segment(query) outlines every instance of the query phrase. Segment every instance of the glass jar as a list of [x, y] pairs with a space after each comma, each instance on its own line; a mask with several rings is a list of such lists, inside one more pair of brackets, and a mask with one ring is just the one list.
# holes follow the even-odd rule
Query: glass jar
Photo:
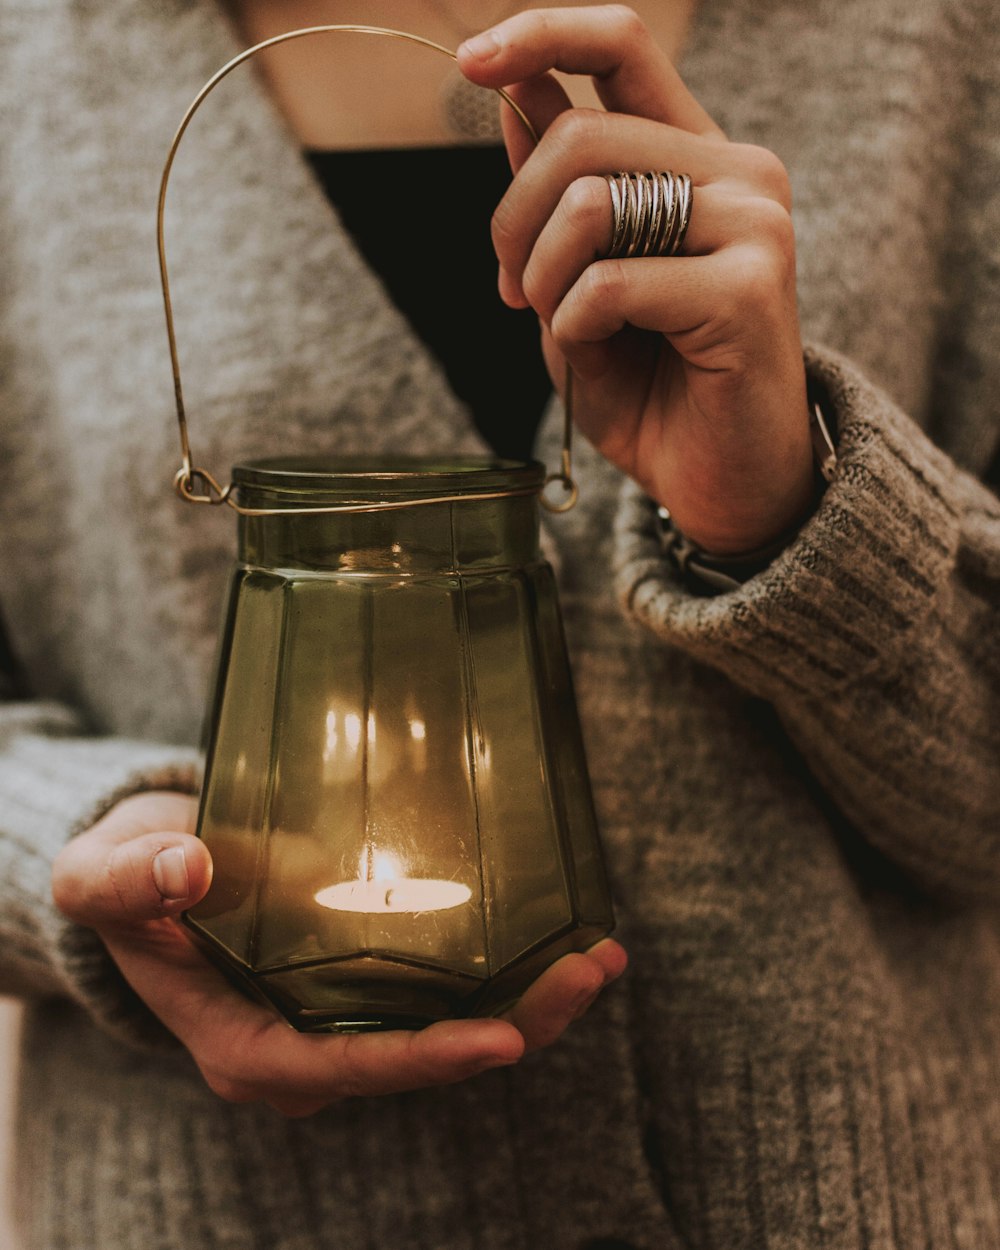
[[[277, 459], [248, 464], [233, 472], [241, 507], [270, 513], [239, 516], [239, 547], [221, 643], [198, 831], [214, 857], [215, 875], [209, 894], [184, 919], [209, 954], [301, 1031], [339, 1031], [421, 1027], [439, 1019], [501, 1012], [556, 958], [592, 944], [613, 929], [612, 915], [552, 571], [538, 550], [541, 464], [483, 460], [382, 459]], [[320, 513], [296, 510], [346, 505], [360, 510]]]

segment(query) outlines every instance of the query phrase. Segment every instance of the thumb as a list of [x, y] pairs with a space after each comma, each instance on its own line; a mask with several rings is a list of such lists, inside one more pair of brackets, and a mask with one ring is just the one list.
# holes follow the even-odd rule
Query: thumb
[[95, 929], [141, 923], [175, 915], [203, 898], [211, 882], [212, 866], [209, 851], [199, 839], [184, 833], [145, 833], [123, 841], [106, 838], [97, 828], [70, 841], [57, 858], [53, 867], [52, 892], [56, 906], [71, 920]]

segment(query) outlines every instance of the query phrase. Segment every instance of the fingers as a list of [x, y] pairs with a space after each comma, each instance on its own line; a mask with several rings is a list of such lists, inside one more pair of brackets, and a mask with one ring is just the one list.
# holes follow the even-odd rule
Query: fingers
[[100, 823], [71, 841], [58, 856], [53, 868], [52, 887], [54, 901], [62, 912], [77, 923], [102, 930], [109, 926], [130, 926], [176, 914], [200, 899], [208, 890], [212, 873], [211, 857], [203, 844], [190, 833], [198, 807], [192, 798], [173, 795], [139, 795], [118, 805]]
[[[551, 323], [557, 308], [588, 265], [607, 255], [611, 242], [613, 215], [608, 183], [605, 179], [591, 176], [579, 179], [569, 186], [536, 242], [522, 276], [521, 283], [526, 298], [546, 323]], [[776, 211], [773, 203], [756, 204], [753, 200], [709, 187], [694, 189], [690, 220], [681, 255], [706, 255], [745, 238], [752, 238], [761, 225], [760, 218]]]
[[619, 976], [625, 969], [627, 958], [622, 947], [612, 939], [605, 939], [587, 952], [570, 954], [561, 959], [538, 978], [506, 1016], [523, 1036], [526, 1050], [530, 1051], [544, 1047], [558, 1040], [567, 1027], [584, 1014], [604, 987]]
[[607, 109], [667, 123], [696, 134], [722, 138], [722, 132], [689, 91], [669, 59], [634, 11], [620, 4], [577, 8], [537, 9], [518, 14], [463, 44], [458, 50], [458, 64], [469, 79], [483, 86], [498, 87], [538, 77], [552, 70], [592, 76], [601, 101]]
[[456, 1083], [493, 1068], [516, 1063], [524, 1053], [524, 1042], [515, 1028], [503, 1021], [467, 1021], [440, 1023], [422, 1030], [324, 1036], [296, 1034], [277, 1021], [254, 1033], [251, 1046], [207, 1056], [202, 1069], [214, 1090], [231, 1101], [264, 1101], [282, 1111], [306, 1104], [325, 1105], [349, 1097], [370, 1097]]
[[598, 177], [621, 170], [670, 170], [689, 174], [696, 186], [721, 178], [733, 168], [733, 152], [718, 145], [707, 146], [692, 136], [640, 118], [617, 116], [583, 108], [564, 112], [550, 125], [536, 151], [525, 163], [498, 206], [492, 224], [493, 241], [502, 270], [517, 279], [523, 270], [535, 241], [557, 208], [566, 190], [577, 180], [589, 175]]
[[612, 260], [603, 260], [588, 267], [562, 301], [552, 321], [551, 330], [559, 349], [587, 375], [594, 372], [586, 368], [587, 346], [606, 341], [626, 326], [658, 332], [668, 339], [691, 364], [706, 370], [723, 368], [725, 361], [712, 355], [714, 349], [732, 341], [728, 328], [735, 324], [747, 327], [740, 340], [743, 345], [767, 332], [769, 323], [785, 314], [794, 301], [794, 248], [790, 238], [776, 242], [762, 237], [730, 244], [709, 256]]
[[604, 986], [617, 979], [626, 971], [628, 963], [628, 956], [621, 944], [610, 938], [605, 938], [589, 949], [586, 953], [588, 957], [596, 961], [600, 966], [604, 975]]
[[225, 1099], [238, 1102], [262, 1101], [289, 1115], [306, 1115], [344, 1097], [380, 1095], [457, 1082], [488, 1069], [516, 1062], [524, 1052], [524, 1039], [510, 1023], [499, 1020], [461, 1020], [433, 1025], [422, 1031], [340, 1035], [298, 1034], [272, 1011], [248, 999], [205, 961], [176, 923], [165, 922], [134, 933], [113, 932], [104, 939], [130, 984], [190, 1051], [210, 1088]]
[[[571, 103], [565, 91], [552, 77], [546, 76], [512, 86], [508, 93], [532, 121], [537, 133], [543, 134], [559, 114], [571, 109]], [[503, 134], [512, 170], [516, 175], [534, 150], [535, 142], [513, 110], [504, 107], [500, 112]], [[527, 308], [529, 304], [519, 283], [508, 279], [506, 272], [501, 265], [498, 285], [501, 298], [512, 308]]]
[[[603, 236], [611, 221], [611, 203], [606, 183], [602, 193], [597, 187], [606, 174], [618, 171], [670, 171], [689, 174], [698, 200], [706, 189], [733, 197], [770, 200], [787, 213], [791, 206], [787, 172], [777, 156], [753, 145], [709, 144], [684, 132], [641, 119], [575, 108], [559, 115], [507, 191], [493, 216], [492, 235], [502, 274], [501, 292], [509, 302], [528, 300], [521, 278], [541, 234], [557, 215], [590, 207], [602, 225], [600, 240], [591, 232], [586, 239], [594, 248], [589, 260], [608, 250]], [[684, 248], [690, 255], [706, 250], [700, 210], [692, 211], [692, 230]], [[702, 245], [695, 242], [698, 230], [702, 232]], [[589, 180], [589, 188], [574, 185]]]
[[[787, 212], [790, 208], [789, 176], [776, 156], [758, 147], [731, 144], [693, 98], [667, 57], [635, 13], [623, 5], [534, 10], [514, 16], [458, 49], [459, 65], [471, 80], [487, 86], [507, 85], [543, 136], [536, 148], [510, 115], [504, 122], [515, 178], [493, 217], [493, 238], [500, 265], [499, 288], [504, 301], [516, 307], [533, 305], [545, 321], [584, 266], [605, 253], [611, 210], [602, 211], [595, 187], [602, 175], [622, 170], [655, 170], [689, 174], [697, 193], [707, 188], [773, 200]], [[570, 108], [566, 94], [550, 75], [551, 71], [591, 75], [607, 112]], [[687, 255], [706, 254], [725, 240], [719, 229], [711, 236], [708, 205], [695, 211], [695, 234], [686, 241]], [[552, 243], [572, 230], [572, 217], [583, 215], [584, 226], [567, 252]], [[544, 266], [554, 254], [561, 258], [551, 272]], [[591, 178], [591, 190], [573, 184]]]
[[[613, 359], [611, 339], [626, 327], [656, 331], [673, 345], [688, 364], [715, 378], [719, 389], [746, 370], [747, 358], [757, 352], [765, 358], [772, 333], [793, 308], [794, 275], [778, 256], [756, 245], [741, 245], [704, 258], [607, 260], [588, 267], [560, 305], [551, 323], [551, 334], [558, 348], [582, 379], [600, 379]], [[742, 326], [739, 338], [732, 338], [732, 326]]]

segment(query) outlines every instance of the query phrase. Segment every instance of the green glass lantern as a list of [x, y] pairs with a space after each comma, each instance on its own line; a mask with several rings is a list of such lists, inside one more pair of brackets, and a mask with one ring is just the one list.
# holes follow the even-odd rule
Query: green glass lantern
[[[415, 1028], [446, 1018], [503, 1011], [558, 956], [586, 948], [613, 929], [613, 920], [553, 577], [539, 550], [539, 511], [545, 485], [557, 480], [574, 500], [567, 417], [562, 472], [547, 477], [541, 464], [486, 459], [286, 458], [239, 465], [224, 489], [206, 470], [193, 467], [182, 396], [163, 248], [163, 205], [172, 156], [194, 111], [218, 80], [265, 44], [256, 46], [225, 66], [195, 99], [174, 140], [161, 185], [159, 220], [160, 259], [184, 461], [175, 485], [188, 501], [230, 505], [239, 515], [239, 541], [219, 657], [198, 826], [216, 867], [210, 892], [184, 919], [201, 947], [235, 979], [304, 1032]], [[320, 27], [282, 37], [343, 29]]]

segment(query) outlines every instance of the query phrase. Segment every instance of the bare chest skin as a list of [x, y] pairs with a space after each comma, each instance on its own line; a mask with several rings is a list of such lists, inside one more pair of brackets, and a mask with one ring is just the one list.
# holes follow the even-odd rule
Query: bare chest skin
[[[444, 120], [440, 97], [447, 77], [457, 71], [441, 54], [399, 41], [353, 33], [294, 40], [259, 55], [255, 63], [296, 138], [305, 146], [318, 149], [451, 145], [459, 141]], [[247, 46], [293, 29], [322, 24], [360, 24], [387, 27], [422, 35], [453, 50], [465, 37], [527, 6], [528, 0], [484, 3], [480, 0], [224, 0], [229, 16]], [[673, 59], [679, 55], [697, 0], [634, 0], [633, 5]], [[590, 83], [574, 81], [565, 83], [575, 104], [597, 104]]]

